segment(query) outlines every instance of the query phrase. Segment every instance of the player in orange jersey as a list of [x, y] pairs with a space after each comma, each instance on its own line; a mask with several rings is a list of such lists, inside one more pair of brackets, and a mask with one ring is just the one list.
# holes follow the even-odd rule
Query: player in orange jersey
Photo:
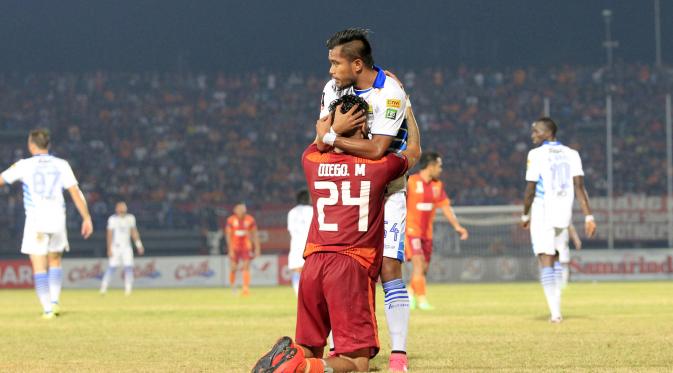
[[249, 292], [250, 277], [249, 266], [251, 259], [260, 255], [260, 245], [256, 223], [254, 218], [247, 213], [245, 204], [239, 203], [234, 208], [234, 214], [229, 217], [226, 222], [225, 233], [226, 240], [230, 262], [230, 286], [235, 290], [236, 278], [236, 273], [239, 268], [239, 261], [243, 279], [242, 294], [246, 296]]
[[412, 309], [417, 306], [423, 310], [428, 310], [433, 308], [426, 299], [425, 278], [432, 253], [432, 245], [433, 223], [436, 209], [440, 208], [452, 226], [460, 236], [460, 240], [466, 240], [469, 235], [467, 230], [461, 226], [451, 207], [450, 201], [444, 191], [443, 184], [439, 179], [442, 169], [442, 160], [439, 154], [435, 152], [429, 152], [422, 155], [419, 163], [421, 170], [408, 178], [406, 235], [407, 243], [407, 257], [411, 257], [413, 268], [411, 287], [413, 292], [410, 303]]

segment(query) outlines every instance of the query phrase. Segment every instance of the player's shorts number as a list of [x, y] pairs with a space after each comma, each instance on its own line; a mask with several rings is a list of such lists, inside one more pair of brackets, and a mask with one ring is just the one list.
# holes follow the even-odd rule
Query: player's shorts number
[[[350, 181], [343, 181], [341, 184], [341, 192], [342, 204], [345, 206], [359, 206], [358, 231], [364, 232], [368, 231], [369, 209], [370, 181], [361, 181], [359, 197], [351, 197], [351, 185]], [[338, 223], [325, 223], [325, 213], [324, 208], [327, 206], [333, 206], [337, 204], [339, 200], [339, 196], [340, 192], [337, 183], [329, 181], [318, 181], [314, 182], [314, 189], [329, 190], [329, 197], [322, 197], [317, 199], [317, 206], [319, 230], [338, 232]]]

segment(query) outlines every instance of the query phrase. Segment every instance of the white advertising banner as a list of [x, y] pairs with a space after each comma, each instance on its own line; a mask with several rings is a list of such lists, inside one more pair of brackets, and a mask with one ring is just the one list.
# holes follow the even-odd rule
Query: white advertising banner
[[[164, 287], [221, 287], [228, 286], [229, 260], [227, 256], [187, 256], [185, 257], [141, 257], [135, 258], [134, 269], [135, 287], [153, 288]], [[64, 287], [71, 288], [98, 288], [107, 267], [107, 259], [65, 259], [63, 260], [64, 282]], [[251, 285], [278, 285], [278, 257], [274, 255], [258, 257], [251, 262]], [[123, 287], [123, 267], [118, 267], [110, 286], [113, 287]], [[237, 282], [240, 287], [241, 277], [239, 272]]]
[[643, 280], [673, 280], [673, 249], [659, 250], [591, 250], [571, 251], [571, 257], [570, 268], [572, 281], [599, 281], [603, 280], [618, 281]]

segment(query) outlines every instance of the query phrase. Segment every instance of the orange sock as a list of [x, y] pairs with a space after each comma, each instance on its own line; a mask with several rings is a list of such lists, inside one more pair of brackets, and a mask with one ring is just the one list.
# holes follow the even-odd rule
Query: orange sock
[[235, 284], [236, 276], [236, 272], [234, 271], [230, 271], [229, 280], [230, 285], [232, 288]]
[[425, 296], [426, 292], [426, 281], [424, 276], [414, 276], [411, 281], [411, 285], [415, 295], [420, 297], [421, 296]]
[[324, 368], [325, 370], [324, 364], [322, 359], [316, 358], [307, 358], [296, 368], [295, 373], [324, 373]]
[[247, 270], [243, 270], [242, 273], [243, 283], [243, 287], [244, 289], [248, 289], [250, 282], [250, 272]]

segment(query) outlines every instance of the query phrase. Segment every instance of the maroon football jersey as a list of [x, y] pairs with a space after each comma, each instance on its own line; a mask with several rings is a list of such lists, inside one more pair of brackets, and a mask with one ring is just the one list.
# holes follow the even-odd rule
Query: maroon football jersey
[[374, 161], [345, 154], [329, 152], [323, 153], [319, 152], [316, 145], [312, 144], [303, 153], [302, 162], [311, 197], [314, 212], [304, 253], [304, 258], [315, 252], [338, 252], [352, 257], [367, 269], [372, 277], [378, 276], [382, 260], [384, 225], [384, 194], [388, 183], [402, 175], [407, 170], [408, 164], [406, 157], [391, 153], [379, 160]]

